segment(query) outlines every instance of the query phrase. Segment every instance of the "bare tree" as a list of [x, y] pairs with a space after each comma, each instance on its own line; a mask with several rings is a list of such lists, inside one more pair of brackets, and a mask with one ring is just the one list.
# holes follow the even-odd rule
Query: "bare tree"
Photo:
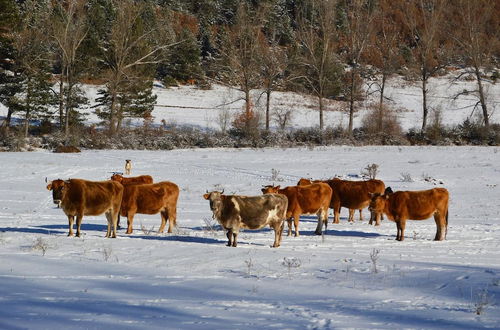
[[160, 55], [168, 48], [174, 45], [170, 29], [168, 16], [163, 16], [164, 13], [157, 13], [159, 22], [155, 25], [143, 20], [143, 15], [148, 8], [148, 4], [144, 2], [138, 2], [131, 0], [112, 0], [116, 9], [116, 14], [107, 43], [103, 46], [104, 60], [108, 70], [106, 77], [106, 87], [110, 97], [109, 112], [109, 134], [114, 135], [120, 128], [122, 115], [118, 100], [119, 94], [128, 89], [130, 83], [139, 78], [143, 66], [156, 64], [161, 60]]
[[356, 101], [361, 98], [360, 92], [362, 81], [360, 74], [361, 66], [361, 56], [365, 51], [370, 40], [370, 36], [372, 29], [372, 23], [375, 16], [372, 1], [368, 0], [347, 0], [344, 7], [345, 13], [345, 18], [343, 26], [341, 28], [341, 43], [342, 55], [345, 61], [350, 66], [347, 81], [348, 85], [347, 92], [349, 107], [349, 115], [348, 132], [351, 136], [353, 128], [354, 114], [356, 110]]
[[374, 33], [370, 35], [371, 39], [368, 43], [368, 48], [366, 54], [362, 56], [365, 57], [367, 62], [375, 66], [379, 70], [378, 74], [380, 78], [375, 81], [370, 87], [375, 86], [376, 90], [379, 94], [379, 100], [376, 119], [376, 127], [378, 132], [382, 132], [383, 128], [384, 111], [385, 91], [387, 80], [401, 67], [403, 60], [399, 47], [402, 42], [402, 35], [400, 26], [396, 20], [398, 15], [394, 11], [391, 0], [380, 0], [373, 22]]
[[259, 18], [262, 14], [259, 9], [255, 10], [247, 2], [241, 2], [237, 10], [234, 24], [225, 26], [224, 58], [225, 64], [222, 68], [224, 79], [230, 84], [239, 88], [244, 94], [245, 107], [244, 112], [239, 118], [244, 126], [249, 129], [248, 125], [252, 122], [255, 117], [252, 109], [253, 105], [251, 98], [251, 91], [261, 86], [259, 57], [264, 37], [262, 33], [262, 22]]
[[465, 70], [458, 78], [465, 74], [472, 74], [475, 78], [478, 88], [472, 91], [467, 90], [459, 94], [471, 94], [477, 96], [478, 100], [474, 107], [480, 106], [482, 110], [482, 115], [485, 127], [488, 131], [489, 127], [489, 113], [486, 92], [484, 86], [485, 77], [482, 71], [488, 69], [492, 63], [493, 54], [498, 51], [499, 43], [499, 8], [494, 5], [499, 3], [493, 0], [478, 0], [472, 1], [460, 0], [455, 2], [457, 15], [451, 27], [451, 31], [454, 39], [457, 52], [465, 64]]
[[294, 63], [297, 67], [297, 74], [290, 79], [296, 80], [304, 84], [308, 90], [312, 92], [318, 99], [319, 109], [319, 127], [322, 131], [324, 127], [324, 98], [335, 93], [334, 90], [339, 79], [339, 61], [335, 51], [337, 43], [336, 40], [335, 20], [336, 14], [336, 0], [312, 0], [302, 7], [298, 13], [296, 37], [297, 47]]
[[422, 96], [422, 109], [423, 113], [422, 126], [422, 131], [426, 129], [429, 109], [428, 98], [429, 87], [428, 86], [429, 79], [444, 67], [447, 57], [445, 51], [447, 48], [443, 38], [443, 20], [448, 0], [419, 0], [415, 1], [404, 1], [399, 4], [404, 7], [400, 9], [404, 16], [404, 20], [407, 30], [407, 43], [411, 50], [413, 63], [411, 67], [417, 74], [421, 82]]
[[[51, 27], [51, 36], [55, 41], [58, 55], [61, 66], [61, 72], [59, 82], [59, 122], [61, 130], [64, 128], [65, 136], [68, 139], [70, 118], [73, 105], [72, 98], [73, 92], [73, 88], [77, 83], [77, 62], [79, 49], [87, 34], [88, 30], [87, 24], [86, 1], [82, 0], [53, 1], [53, 14]], [[64, 86], [66, 83], [66, 91]]]

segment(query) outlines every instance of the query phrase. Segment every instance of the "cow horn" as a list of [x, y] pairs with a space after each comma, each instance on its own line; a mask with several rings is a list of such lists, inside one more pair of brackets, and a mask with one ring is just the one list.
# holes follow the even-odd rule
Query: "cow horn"
[[224, 194], [224, 188], [221, 193], [222, 194]]
[[48, 178], [46, 176], [45, 180], [45, 183], [48, 183]]

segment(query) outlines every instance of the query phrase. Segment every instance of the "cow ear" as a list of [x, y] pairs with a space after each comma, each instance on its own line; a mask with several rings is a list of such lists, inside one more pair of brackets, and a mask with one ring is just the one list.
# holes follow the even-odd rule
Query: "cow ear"
[[280, 189], [280, 185], [279, 185], [274, 188], [279, 189]]
[[209, 199], [209, 193], [207, 193], [203, 195], [203, 198], [207, 200]]
[[48, 184], [46, 188], [48, 189], [46, 190], [50, 190], [48, 191], [52, 190], [52, 184], [50, 184], [52, 183]]

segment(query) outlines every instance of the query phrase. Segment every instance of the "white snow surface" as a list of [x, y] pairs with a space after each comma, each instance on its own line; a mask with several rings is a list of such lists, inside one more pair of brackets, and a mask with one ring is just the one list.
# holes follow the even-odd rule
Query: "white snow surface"
[[[0, 153], [0, 329], [357, 329], [465, 329], [500, 328], [500, 206], [500, 147], [354, 147], [340, 146], [290, 149], [197, 149], [166, 151], [134, 151], [120, 150], [84, 151], [79, 154], [57, 154], [44, 151], [25, 153]], [[436, 228], [434, 220], [408, 221], [404, 242], [395, 241], [396, 225], [385, 219], [379, 227], [368, 225], [368, 210], [363, 210], [364, 221], [347, 222], [347, 210], [342, 210], [340, 224], [329, 224], [325, 236], [315, 236], [316, 218], [311, 216], [301, 217], [299, 237], [284, 237], [280, 248], [271, 248], [274, 237], [269, 228], [239, 233], [239, 247], [227, 247], [224, 231], [210, 229], [211, 213], [208, 202], [201, 197], [207, 190], [224, 189], [226, 193], [258, 195], [263, 184], [294, 185], [300, 177], [327, 178], [337, 175], [355, 179], [365, 166], [372, 163], [380, 165], [378, 177], [395, 190], [415, 190], [444, 187], [450, 191], [449, 224], [446, 241], [433, 241]], [[108, 179], [112, 171], [122, 171], [125, 158], [133, 161], [132, 175], [151, 174], [156, 181], [167, 180], [177, 183], [181, 189], [178, 205], [178, 226], [172, 234], [158, 234], [160, 215], [136, 215], [133, 235], [120, 228], [117, 239], [104, 238], [107, 223], [104, 215], [83, 217], [82, 238], [68, 237], [67, 217], [54, 205], [44, 180], [60, 178]], [[402, 180], [403, 176], [412, 178], [412, 183]]]
[[[195, 127], [203, 129], [221, 129], [221, 117], [230, 117], [229, 125], [237, 112], [241, 112], [244, 106], [243, 93], [236, 89], [214, 84], [210, 90], [199, 89], [194, 86], [184, 86], [165, 88], [158, 81], [154, 86], [153, 92], [157, 95], [157, 103], [152, 113], [154, 124], [159, 125], [163, 124]], [[454, 98], [457, 94], [466, 90], [477, 90], [475, 80], [455, 80], [456, 73], [451, 73], [445, 76], [430, 79], [428, 85], [428, 100], [429, 114], [428, 121], [432, 123], [435, 111], [439, 111], [443, 125], [458, 125], [468, 118], [476, 119], [480, 112], [479, 108], [474, 109], [478, 99], [471, 94]], [[403, 130], [422, 127], [422, 91], [419, 83], [406, 81], [401, 77], [397, 76], [388, 80], [385, 93], [387, 99], [385, 103], [395, 110]], [[291, 116], [287, 128], [315, 127], [319, 125], [318, 102], [315, 97], [288, 92], [273, 92], [271, 98], [271, 129], [277, 129], [276, 113], [291, 110]], [[324, 122], [326, 126], [347, 128], [348, 124], [348, 115], [345, 102], [325, 100]], [[500, 123], [500, 84], [494, 84], [485, 79], [484, 84], [491, 123]], [[375, 91], [374, 81], [367, 81], [364, 88], [367, 96], [354, 116], [354, 127], [361, 127], [363, 118], [369, 113], [370, 104], [378, 104], [379, 93]], [[97, 92], [104, 86], [94, 85], [82, 85], [91, 103], [79, 112], [85, 113], [86, 123], [100, 123], [92, 108], [96, 104]], [[261, 91], [253, 90], [252, 95], [254, 109], [262, 114], [260, 119], [264, 119], [265, 97]], [[143, 119], [125, 119], [124, 125], [136, 126], [143, 125]], [[7, 108], [0, 103], [0, 123], [7, 114]], [[24, 113], [15, 113], [14, 120], [24, 120]]]

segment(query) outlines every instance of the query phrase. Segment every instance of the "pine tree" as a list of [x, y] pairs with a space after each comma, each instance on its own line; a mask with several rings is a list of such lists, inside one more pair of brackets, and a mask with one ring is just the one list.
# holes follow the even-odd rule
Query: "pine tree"
[[172, 84], [176, 81], [186, 82], [191, 79], [198, 80], [196, 81], [203, 79], [203, 72], [201, 66], [201, 50], [193, 33], [184, 27], [177, 38], [179, 42], [178, 44], [172, 47], [165, 61], [158, 66], [158, 76], [167, 86]]
[[12, 101], [13, 96], [17, 94], [20, 90], [18, 83], [20, 79], [15, 75], [14, 68], [15, 64], [14, 59], [14, 52], [12, 35], [16, 27], [19, 23], [19, 16], [18, 9], [14, 0], [0, 0], [0, 103], [4, 104], [8, 109], [8, 113], [6, 118], [2, 124], [2, 130], [8, 130], [13, 112]]

